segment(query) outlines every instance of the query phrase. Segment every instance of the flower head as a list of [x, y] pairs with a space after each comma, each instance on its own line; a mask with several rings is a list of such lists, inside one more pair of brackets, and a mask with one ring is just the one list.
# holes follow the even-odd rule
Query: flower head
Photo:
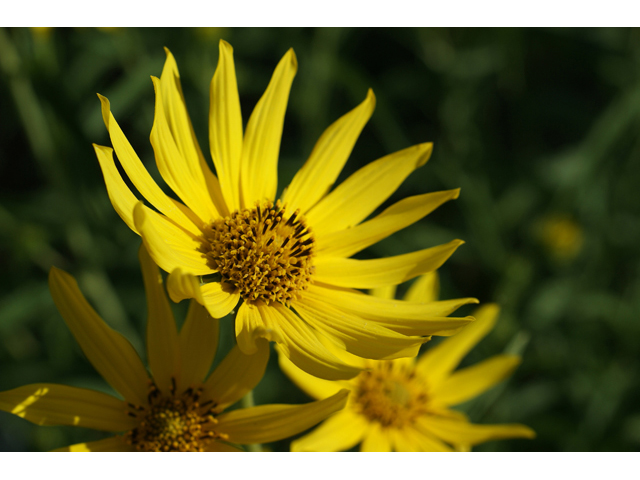
[[207, 378], [216, 350], [218, 338], [218, 321], [209, 317], [205, 309], [193, 300], [182, 329], [178, 332], [170, 306], [165, 294], [160, 272], [145, 250], [140, 248], [140, 258], [147, 295], [148, 314], [147, 333], [147, 353], [151, 376], [129, 342], [100, 318], [82, 295], [73, 277], [53, 266], [49, 279], [52, 296], [60, 312], [88, 359], [109, 384], [122, 395], [123, 400], [101, 392], [55, 384], [33, 384], [0, 393], [0, 409], [41, 425], [70, 425], [120, 433], [104, 440], [73, 445], [62, 450], [76, 451], [240, 451], [234, 444], [266, 443], [289, 437], [303, 431], [343, 407], [346, 401], [346, 392], [342, 392], [328, 400], [301, 405], [271, 405], [254, 407], [223, 413], [224, 409], [253, 389], [263, 376], [269, 356], [269, 347], [267, 341], [256, 342], [256, 354], [246, 356], [236, 346]]
[[[523, 425], [480, 425], [470, 423], [466, 416], [450, 407], [473, 398], [509, 376], [520, 362], [520, 357], [512, 355], [498, 355], [473, 366], [453, 372], [466, 353], [492, 329], [498, 314], [498, 307], [492, 303], [479, 308], [476, 313], [477, 320], [459, 333], [429, 350], [419, 358], [405, 358], [381, 361], [366, 360], [353, 357], [344, 361], [359, 362], [364, 371], [354, 378], [346, 381], [330, 381], [316, 378], [299, 369], [283, 355], [279, 355], [280, 367], [301, 388], [314, 398], [327, 398], [344, 388], [351, 390], [347, 407], [323, 423], [314, 431], [292, 443], [292, 451], [337, 451], [350, 449], [359, 443], [361, 451], [435, 451], [468, 450], [471, 446], [488, 441], [505, 438], [534, 438], [534, 431]], [[435, 273], [419, 278], [408, 293], [410, 297], [421, 297], [428, 303], [433, 297]], [[347, 357], [347, 353], [335, 350], [336, 355]]]
[[474, 319], [446, 317], [461, 305], [478, 301], [470, 298], [426, 304], [372, 298], [356, 290], [394, 285], [439, 268], [463, 241], [459, 240], [412, 253], [382, 259], [358, 260], [350, 256], [420, 219], [448, 200], [457, 198], [459, 189], [414, 196], [397, 202], [372, 219], [366, 220], [396, 189], [410, 173], [427, 162], [433, 146], [429, 143], [419, 144], [369, 163], [330, 192], [376, 102], [371, 90], [361, 104], [329, 126], [317, 142], [309, 158], [277, 200], [277, 165], [285, 111], [298, 60], [290, 49], [280, 61], [267, 88], [243, 130], [232, 48], [221, 40], [219, 62], [210, 86], [209, 147], [217, 175], [213, 174], [196, 140], [184, 101], [176, 62], [169, 50], [161, 78], [152, 77], [156, 93], [155, 116], [150, 137], [160, 175], [181, 201], [168, 197], [152, 179], [115, 120], [108, 100], [101, 96], [103, 118], [119, 161], [131, 182], [153, 209], [140, 202], [127, 186], [116, 167], [111, 148], [94, 145], [113, 206], [129, 227], [141, 236], [155, 262], [170, 274], [167, 287], [174, 302], [193, 297], [218, 319], [237, 309], [235, 329], [238, 345], [247, 355], [255, 351], [258, 338], [275, 341], [295, 364], [317, 376], [330, 379], [351, 378], [360, 371], [336, 358], [319, 339], [326, 337], [358, 357], [381, 359], [413, 355], [431, 335], [451, 335]]

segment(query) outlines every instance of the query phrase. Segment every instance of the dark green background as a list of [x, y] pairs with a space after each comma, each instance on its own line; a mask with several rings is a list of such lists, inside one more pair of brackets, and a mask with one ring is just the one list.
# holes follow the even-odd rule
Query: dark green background
[[[47, 275], [52, 264], [73, 274], [98, 312], [142, 351], [146, 308], [137, 258], [138, 240], [111, 208], [91, 143], [110, 145], [95, 92], [109, 97], [113, 112], [140, 157], [151, 167], [154, 163], [149, 139], [155, 98], [149, 75], [160, 75], [165, 56], [162, 47], [170, 48], [178, 63], [189, 111], [204, 152], [208, 152], [207, 134], [208, 88], [217, 62], [219, 37], [228, 40], [234, 47], [244, 122], [265, 88], [276, 63], [289, 47], [294, 47], [300, 65], [290, 98], [281, 150], [280, 191], [300, 167], [324, 128], [363, 100], [370, 86], [377, 95], [377, 109], [355, 148], [341, 179], [361, 166], [384, 155], [423, 141], [435, 142], [431, 161], [411, 176], [383, 207], [408, 195], [462, 186], [462, 195], [423, 220], [362, 253], [362, 258], [399, 254], [460, 238], [467, 241], [441, 269], [442, 297], [475, 296], [482, 302], [497, 301], [504, 307], [497, 328], [465, 359], [465, 365], [504, 351], [522, 353], [524, 362], [509, 381], [462, 407], [475, 423], [520, 422], [537, 430], [537, 439], [491, 442], [476, 450], [600, 451], [635, 450], [640, 446], [639, 384], [640, 302], [639, 256], [640, 228], [638, 190], [640, 183], [640, 30], [614, 29], [77, 29], [37, 32], [27, 29], [0, 29], [0, 391], [35, 382], [57, 382], [109, 391], [80, 351], [55, 308], [48, 292]], [[99, 432], [69, 428], [40, 427], [0, 412], [0, 450], [44, 450], [103, 437]], [[559, 257], [540, 235], [546, 220], [560, 216], [574, 221], [584, 238], [575, 255]], [[308, 401], [279, 371], [273, 357], [267, 374], [256, 390], [257, 403]], [[224, 319], [222, 352], [229, 350], [232, 340], [231, 319]], [[175, 307], [181, 321], [186, 302]], [[289, 443], [280, 441], [271, 448], [286, 449]]]

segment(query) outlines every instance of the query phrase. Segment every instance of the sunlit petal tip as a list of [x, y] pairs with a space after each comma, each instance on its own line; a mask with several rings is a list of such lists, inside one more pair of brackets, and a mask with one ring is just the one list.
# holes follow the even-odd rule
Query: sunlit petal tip
[[163, 48], [165, 52], [167, 59], [169, 58], [173, 58], [173, 56], [171, 52], [168, 47], [164, 46]]
[[230, 53], [233, 53], [233, 49], [232, 45], [223, 39], [220, 39], [219, 44], [219, 48], [222, 53], [222, 51], [223, 49]]
[[288, 60], [290, 63], [292, 68], [293, 68], [296, 72], [298, 67], [298, 63], [296, 55], [293, 48], [290, 48], [286, 53], [284, 58], [288, 58]]

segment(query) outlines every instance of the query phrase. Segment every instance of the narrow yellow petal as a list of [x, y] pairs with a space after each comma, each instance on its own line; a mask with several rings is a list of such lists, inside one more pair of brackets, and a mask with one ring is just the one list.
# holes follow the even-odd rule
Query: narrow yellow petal
[[435, 347], [427, 350], [420, 358], [415, 367], [429, 378], [430, 385], [434, 388], [447, 378], [457, 366], [465, 355], [483, 338], [491, 331], [497, 319], [499, 308], [496, 304], [486, 304], [475, 311], [476, 320], [454, 336], [445, 340]]
[[370, 290], [370, 294], [375, 297], [379, 298], [392, 300], [395, 299], [396, 291], [397, 289], [397, 285], [387, 285], [380, 287], [374, 288]]
[[268, 330], [263, 321], [257, 306], [247, 303], [243, 303], [238, 310], [235, 321], [235, 331], [237, 343], [241, 351], [248, 355], [254, 354], [257, 350], [256, 340], [263, 338], [274, 341], [275, 337], [281, 340], [278, 332], [272, 330]]
[[364, 439], [361, 444], [360, 451], [365, 452], [391, 452], [391, 441], [388, 430], [381, 427], [379, 423], [374, 422], [369, 425], [369, 429], [364, 435]]
[[127, 175], [136, 188], [152, 205], [169, 218], [185, 229], [194, 234], [198, 234], [199, 230], [194, 221], [190, 218], [177, 206], [175, 201], [166, 195], [154, 181], [140, 160], [123, 133], [110, 110], [109, 100], [98, 94], [101, 103], [103, 120], [107, 128], [114, 148], [118, 158]]
[[64, 320], [78, 342], [86, 357], [107, 382], [128, 401], [137, 405], [145, 405], [147, 400], [148, 374], [139, 357], [132, 346], [126, 338], [112, 329], [100, 318], [81, 293], [75, 279], [65, 272], [52, 266], [49, 277], [49, 285], [54, 302]]
[[8, 412], [39, 425], [68, 425], [114, 432], [129, 430], [136, 425], [137, 421], [126, 413], [126, 404], [121, 400], [109, 395], [96, 391], [62, 385], [40, 383], [28, 385], [0, 393], [0, 410]]
[[204, 385], [203, 400], [213, 400], [216, 404], [218, 409], [222, 410], [239, 400], [246, 394], [254, 389], [263, 376], [268, 362], [270, 349], [268, 341], [261, 339], [256, 342], [257, 351], [253, 354], [245, 355], [236, 345], [214, 371]]
[[241, 111], [234, 64], [232, 46], [220, 39], [218, 65], [210, 85], [209, 136], [211, 154], [218, 174], [223, 195], [230, 212], [240, 208], [240, 160], [242, 151], [243, 131]]
[[304, 213], [316, 204], [329, 190], [336, 180], [347, 160], [362, 130], [372, 114], [375, 107], [375, 98], [373, 91], [369, 89], [366, 99], [357, 107], [343, 116], [328, 127], [317, 142], [310, 156], [304, 165], [297, 173], [281, 198], [291, 212], [299, 208]]
[[172, 380], [176, 381], [180, 368], [178, 337], [174, 316], [165, 294], [162, 277], [158, 268], [142, 244], [139, 250], [139, 259], [143, 275], [147, 300], [147, 327], [146, 331], [147, 355], [150, 369], [156, 385], [162, 392], [169, 393], [172, 387]]
[[437, 271], [433, 271], [417, 278], [410, 287], [404, 297], [404, 301], [419, 303], [428, 303], [437, 302], [439, 295], [439, 279]]
[[150, 209], [139, 202], [134, 208], [134, 223], [142, 238], [146, 248], [156, 264], [165, 271], [170, 272], [178, 268], [193, 275], [205, 275], [213, 273], [212, 269], [208, 267], [205, 258], [197, 250], [200, 246], [200, 242], [188, 232], [177, 226], [164, 216]]
[[178, 381], [179, 390], [183, 390], [193, 385], [203, 382], [210, 369], [217, 350], [219, 334], [219, 320], [211, 317], [205, 308], [193, 299], [190, 303], [188, 314], [179, 334], [179, 341], [181, 360], [181, 369]]
[[357, 414], [351, 411], [347, 407], [326, 420], [312, 432], [292, 442], [291, 447], [291, 452], [333, 452], [349, 450], [362, 441], [368, 426], [368, 423], [363, 416]]
[[386, 156], [363, 167], [352, 175], [311, 209], [306, 216], [309, 223], [318, 236], [348, 228], [358, 224], [370, 214], [392, 194], [410, 173], [426, 163], [431, 154], [432, 148], [431, 142], [414, 146]]
[[231, 313], [238, 303], [240, 299], [240, 295], [239, 290], [227, 283], [210, 282], [201, 286], [202, 295], [204, 300], [204, 305], [212, 317], [217, 318], [222, 318]]
[[283, 126], [285, 113], [292, 82], [297, 70], [297, 61], [294, 53], [291, 48], [278, 63], [268, 87], [256, 106], [248, 122], [242, 149], [241, 162], [241, 179], [242, 193], [245, 208], [253, 207], [256, 201], [269, 200], [274, 200], [277, 188], [277, 165]]
[[54, 450], [57, 452], [129, 452], [134, 451], [133, 447], [125, 442], [121, 436], [114, 436], [101, 440], [90, 442], [76, 444]]
[[502, 381], [509, 377], [521, 362], [520, 357], [513, 355], [496, 355], [484, 361], [463, 369], [457, 371], [448, 377], [435, 387], [432, 393], [438, 398], [438, 402], [448, 405], [456, 405], [475, 397]]
[[446, 244], [406, 254], [378, 259], [366, 260], [320, 256], [315, 261], [316, 270], [314, 277], [315, 281], [342, 287], [357, 288], [373, 288], [401, 283], [422, 274], [435, 270], [441, 266], [464, 241], [455, 240]]
[[427, 431], [411, 426], [406, 427], [392, 432], [392, 441], [394, 445], [394, 450], [400, 452], [450, 452], [453, 450], [438, 438]]
[[489, 441], [510, 438], [535, 438], [535, 432], [527, 426], [516, 424], [480, 425], [437, 417], [426, 416], [418, 419], [417, 426], [452, 445], [475, 445]]
[[323, 399], [333, 395], [343, 388], [351, 388], [350, 381], [332, 381], [319, 378], [308, 373], [302, 370], [293, 364], [281, 350], [280, 346], [276, 344], [276, 349], [278, 353], [278, 359], [280, 368], [289, 378], [295, 384], [308, 395], [315, 399]]
[[194, 299], [203, 306], [205, 303], [201, 289], [201, 283], [198, 277], [184, 272], [181, 268], [176, 268], [167, 276], [167, 290], [172, 301], [178, 303], [186, 299]]
[[352, 378], [359, 373], [362, 369], [347, 364], [331, 352], [319, 339], [316, 331], [300, 319], [293, 311], [275, 302], [270, 306], [260, 306], [259, 310], [265, 325], [274, 328], [279, 328], [280, 339], [279, 343], [282, 351], [295, 365], [313, 375], [330, 380], [343, 380]]
[[330, 304], [338, 308], [352, 313], [362, 318], [375, 321], [382, 326], [402, 334], [422, 336], [435, 335], [447, 336], [454, 334], [474, 320], [474, 317], [445, 317], [461, 306], [470, 303], [477, 303], [476, 299], [470, 298], [428, 303], [419, 303], [386, 299], [364, 294], [358, 291], [335, 288], [326, 285], [314, 284], [305, 293], [305, 297]]
[[316, 251], [318, 255], [341, 257], [348, 257], [400, 230], [416, 222], [447, 201], [458, 197], [460, 189], [444, 191], [409, 197], [399, 201], [386, 209], [379, 215], [354, 227], [327, 233], [314, 231], [316, 238]]
[[138, 200], [126, 185], [116, 167], [113, 157], [113, 149], [106, 147], [93, 144], [103, 175], [111, 203], [118, 214], [133, 231], [138, 234], [133, 221], [133, 210]]
[[185, 158], [179, 149], [171, 130], [164, 109], [163, 94], [161, 82], [157, 77], [151, 77], [153, 82], [156, 94], [154, 122], [152, 127], [150, 139], [155, 155], [157, 165], [161, 175], [165, 181], [171, 188], [199, 218], [204, 223], [209, 223], [220, 216], [209, 194], [204, 180], [204, 176], [197, 158]]
[[271, 442], [286, 438], [302, 432], [318, 423], [344, 407], [347, 401], [348, 391], [344, 389], [335, 395], [324, 400], [298, 405], [268, 405], [235, 410], [218, 417], [219, 422], [217, 428], [219, 432], [227, 434], [229, 442], [241, 444], [262, 443]]
[[307, 323], [327, 336], [338, 340], [350, 353], [364, 358], [379, 359], [391, 359], [400, 356], [416, 356], [425, 339], [421, 337], [403, 335], [383, 327], [375, 322], [363, 319], [349, 313], [343, 309], [336, 308], [323, 302], [318, 302], [310, 298], [302, 298], [296, 302], [294, 307], [296, 311]]

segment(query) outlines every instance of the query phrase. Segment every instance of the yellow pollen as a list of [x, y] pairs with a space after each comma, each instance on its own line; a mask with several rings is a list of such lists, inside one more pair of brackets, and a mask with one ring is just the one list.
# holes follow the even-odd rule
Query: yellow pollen
[[270, 201], [252, 208], [234, 212], [228, 216], [215, 221], [204, 229], [204, 240], [200, 250], [206, 258], [209, 266], [220, 273], [223, 281], [239, 289], [244, 300], [251, 303], [261, 300], [268, 304], [273, 301], [288, 305], [297, 298], [299, 293], [308, 287], [314, 270], [312, 263], [314, 240], [299, 210], [288, 216], [284, 206], [279, 201], [274, 205]]
[[175, 395], [175, 387], [169, 395], [163, 395], [152, 383], [148, 398], [150, 403], [144, 407], [129, 404], [130, 409], [127, 413], [131, 416], [140, 419], [138, 426], [125, 434], [124, 439], [138, 451], [168, 452], [172, 451], [187, 452], [202, 452], [211, 441], [218, 439], [224, 440], [226, 435], [215, 432], [213, 429], [217, 422], [215, 415], [215, 409], [216, 405], [212, 402], [200, 403], [201, 390], [188, 389], [180, 395]]
[[376, 364], [372, 370], [363, 372], [359, 375], [357, 388], [355, 392], [356, 406], [360, 412], [372, 421], [378, 422], [385, 427], [401, 427], [414, 421], [417, 417], [426, 412], [428, 399], [425, 386], [416, 379], [413, 370], [394, 368], [393, 362], [381, 362]]

